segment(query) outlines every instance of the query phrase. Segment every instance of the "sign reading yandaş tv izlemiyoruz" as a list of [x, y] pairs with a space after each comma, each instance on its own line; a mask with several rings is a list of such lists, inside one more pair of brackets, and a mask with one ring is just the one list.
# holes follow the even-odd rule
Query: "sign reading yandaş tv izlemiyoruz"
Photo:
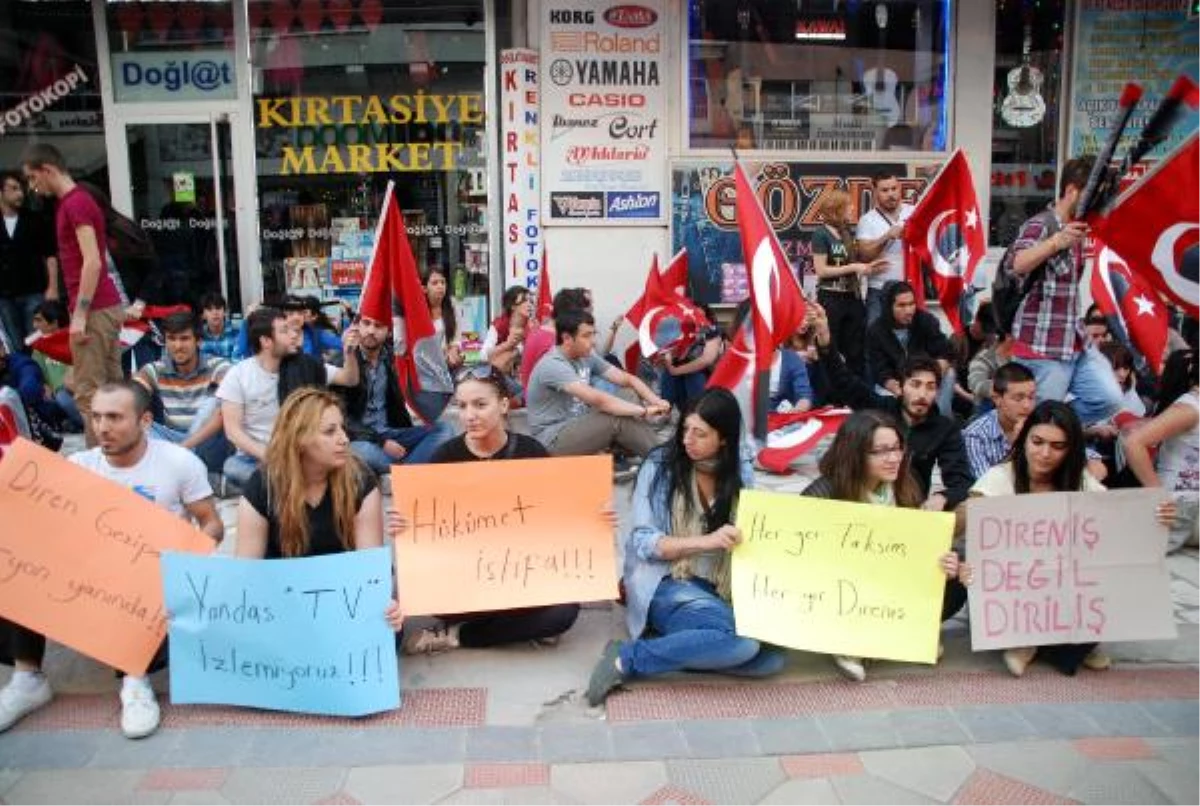
[[599, 3], [589, 0], [550, 0], [542, 5], [541, 46], [542, 103], [541, 107], [542, 205], [545, 224], [594, 224], [599, 223], [662, 224], [667, 212], [666, 184], [667, 146], [666, 117], [667, 52], [666, 12], [664, 0]]

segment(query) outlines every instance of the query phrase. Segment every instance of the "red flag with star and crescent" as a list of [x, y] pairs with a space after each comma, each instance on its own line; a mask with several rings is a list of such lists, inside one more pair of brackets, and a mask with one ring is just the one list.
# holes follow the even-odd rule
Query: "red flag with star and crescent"
[[1194, 134], [1170, 155], [1123, 194], [1109, 211], [1091, 221], [1093, 233], [1117, 253], [1135, 274], [1193, 318], [1197, 318], [1200, 283], [1198, 276], [1198, 244], [1200, 236], [1200, 137]]
[[1097, 240], [1090, 289], [1094, 301], [1105, 315], [1115, 318], [1130, 342], [1146, 359], [1156, 375], [1161, 373], [1168, 338], [1169, 314], [1167, 307], [1157, 293], [1132, 271], [1129, 266], [1108, 247]]
[[961, 332], [960, 302], [965, 288], [970, 285], [976, 268], [986, 252], [986, 237], [969, 164], [964, 152], [958, 148], [926, 189], [906, 222], [903, 237], [906, 249], [906, 277], [915, 290], [919, 305], [924, 306], [924, 286], [921, 269], [923, 265], [928, 266], [944, 313], [955, 332]]
[[735, 163], [736, 214], [749, 283], [751, 305], [749, 320], [734, 336], [731, 344], [716, 366], [707, 386], [728, 388], [738, 399], [757, 437], [765, 439], [767, 426], [764, 414], [767, 390], [763, 379], [770, 371], [776, 348], [797, 331], [806, 317], [806, 304], [799, 283], [766, 216], [756, 192], [740, 163]]
[[[674, 304], [677, 298], [686, 301], [689, 306], [695, 306], [687, 296], [688, 266], [688, 258], [686, 248], [681, 248], [665, 268], [660, 268], [657, 253], [653, 256], [651, 265], [643, 292], [626, 313], [624, 318], [640, 332], [644, 316], [655, 307]], [[635, 373], [643, 352], [638, 338], [626, 349], [625, 364], [627, 371]]]

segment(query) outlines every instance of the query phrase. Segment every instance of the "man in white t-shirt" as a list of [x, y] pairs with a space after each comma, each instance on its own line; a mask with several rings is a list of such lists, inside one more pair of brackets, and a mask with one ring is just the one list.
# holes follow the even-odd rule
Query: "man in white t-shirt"
[[894, 171], [882, 170], [873, 176], [873, 208], [861, 217], [856, 228], [857, 260], [868, 262], [883, 257], [889, 262], [885, 270], [869, 276], [866, 302], [868, 327], [882, 314], [883, 287], [890, 281], [905, 279], [904, 255], [901, 238], [903, 231], [903, 223], [913, 212], [914, 206], [901, 202], [901, 188], [899, 180]]
[[[218, 542], [223, 538], [223, 525], [215, 507], [205, 465], [188, 450], [164, 441], [147, 439], [151, 421], [149, 394], [140, 385], [127, 381], [103, 384], [94, 395], [90, 415], [98, 447], [72, 455], [70, 461], [108, 480], [128, 488], [178, 516], [194, 520], [201, 530]], [[10, 643], [14, 674], [0, 693], [0, 731], [6, 730], [26, 715], [49, 703], [54, 695], [41, 669], [46, 638], [21, 626], [0, 620], [0, 635]], [[125, 736], [132, 739], [147, 737], [159, 727], [160, 710], [147, 677], [125, 675], [121, 692], [121, 727]], [[160, 655], [151, 666], [150, 672], [165, 665]]]
[[[248, 317], [246, 325], [251, 356], [228, 370], [215, 395], [220, 400], [225, 435], [238, 451], [224, 463], [223, 472], [226, 479], [242, 487], [265, 457], [266, 446], [280, 409], [279, 391], [281, 369], [285, 360], [300, 362], [308, 360], [301, 355], [302, 333], [281, 310], [261, 306]], [[348, 328], [343, 338], [344, 366], [323, 365], [323, 372], [318, 368], [316, 382], [353, 387], [359, 382], [359, 368], [357, 355], [358, 333], [356, 328]], [[310, 361], [317, 368], [320, 362]]]

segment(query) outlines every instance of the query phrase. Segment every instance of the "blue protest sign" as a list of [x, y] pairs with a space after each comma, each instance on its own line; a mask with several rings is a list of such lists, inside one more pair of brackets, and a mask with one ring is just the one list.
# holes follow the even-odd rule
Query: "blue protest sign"
[[400, 697], [395, 637], [383, 614], [393, 596], [390, 549], [379, 548], [311, 558], [276, 560], [244, 560], [164, 552], [161, 559], [165, 605], [171, 616], [169, 629], [171, 702], [178, 703], [228, 704], [279, 710], [356, 717], [399, 707]]

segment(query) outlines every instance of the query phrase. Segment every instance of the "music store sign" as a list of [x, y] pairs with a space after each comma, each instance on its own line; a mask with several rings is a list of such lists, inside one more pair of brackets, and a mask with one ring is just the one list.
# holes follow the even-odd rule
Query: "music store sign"
[[545, 223], [598, 224], [663, 224], [666, 213], [665, 185], [667, 160], [666, 103], [666, 12], [664, 0], [643, 0], [637, 3], [598, 3], [587, 0], [550, 0], [542, 5], [541, 46], [542, 103], [540, 124], [542, 159], [542, 205]]

